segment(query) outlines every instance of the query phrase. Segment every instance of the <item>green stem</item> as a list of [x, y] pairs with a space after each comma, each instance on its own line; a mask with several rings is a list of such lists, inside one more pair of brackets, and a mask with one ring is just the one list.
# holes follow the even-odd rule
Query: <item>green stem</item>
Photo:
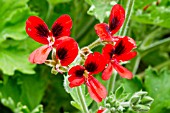
[[136, 59], [135, 64], [133, 68], [133, 72], [132, 70], [133, 75], [135, 75], [138, 69], [141, 58], [141, 56], [139, 54]]
[[89, 113], [88, 108], [86, 104], [86, 102], [84, 96], [82, 92], [81, 86], [80, 86], [78, 87], [77, 88], [77, 92], [80, 102], [83, 112], [84, 113]]
[[[130, 18], [131, 18], [131, 14], [133, 9], [134, 3], [135, 0], [128, 0], [126, 10], [126, 19], [119, 33], [119, 36], [125, 35], [127, 32], [127, 30]], [[117, 74], [118, 73], [113, 72], [115, 73], [113, 77], [111, 77], [109, 82], [108, 83], [108, 92], [111, 92], [109, 91], [113, 92], [114, 90], [116, 80]]]
[[107, 87], [108, 91], [109, 92], [113, 92], [115, 87], [116, 78], [117, 76], [117, 72], [114, 70], [113, 74], [109, 80]]
[[125, 36], [127, 32], [129, 22], [132, 14], [134, 3], [135, 0], [128, 0], [126, 8], [126, 17], [125, 15], [126, 18], [124, 23], [122, 27], [119, 32], [119, 36]]
[[49, 3], [49, 8], [46, 16], [45, 21], [47, 21], [52, 13], [53, 9], [54, 8], [52, 4], [48, 1]]
[[164, 29], [159, 27], [159, 28], [154, 29], [153, 32], [152, 32], [146, 36], [142, 42], [142, 43], [139, 48], [140, 51], [141, 49], [141, 51], [146, 49], [146, 47], [149, 47], [152, 43], [152, 41], [156, 38], [162, 37], [168, 33], [169, 33], [169, 29]]
[[92, 49], [97, 46], [101, 44], [101, 41], [99, 37], [98, 39], [94, 41], [94, 42], [89, 45], [88, 46], [89, 49]]
[[170, 43], [170, 37], [169, 37], [165, 39], [163, 39], [154, 43], [149, 46], [146, 47], [141, 50], [141, 57], [143, 57], [150, 52], [158, 48], [158, 47], [163, 45], [166, 44]]
[[[161, 30], [162, 32], [162, 28], [158, 27], [160, 28], [158, 28], [154, 30], [152, 30], [154, 31], [150, 33], [146, 36], [142, 42], [142, 43], [139, 48], [140, 50], [144, 50], [146, 46], [150, 45], [152, 41], [150, 40], [152, 40], [159, 34], [157, 33], [162, 33]], [[160, 35], [160, 37], [161, 37], [161, 36]]]

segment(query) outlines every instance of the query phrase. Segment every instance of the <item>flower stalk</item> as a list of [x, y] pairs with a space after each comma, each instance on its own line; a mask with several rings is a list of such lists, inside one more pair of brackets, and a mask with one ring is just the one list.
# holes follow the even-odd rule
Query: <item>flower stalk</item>
[[83, 113], [89, 113], [88, 108], [86, 104], [86, 102], [84, 96], [82, 92], [82, 90], [81, 86], [80, 86], [76, 88], [77, 90], [78, 98], [79, 98], [82, 109]]
[[[134, 2], [136, 0], [128, 0], [126, 8], [126, 18], [124, 23], [122, 27], [119, 32], [119, 36], [125, 36], [127, 32], [128, 26], [131, 16], [133, 10]], [[115, 73], [113, 78], [112, 76], [111, 79], [107, 82], [109, 82], [109, 86], [108, 84], [109, 87], [109, 90], [107, 90], [113, 92], [114, 90], [115, 83], [116, 81], [117, 73]]]
[[93, 42], [89, 45], [88, 46], [89, 49], [92, 49], [97, 46], [103, 43], [101, 42], [100, 38], [99, 38]]
[[119, 32], [119, 36], [125, 36], [127, 32], [128, 26], [132, 13], [134, 5], [135, 0], [128, 0], [126, 8], [126, 18], [124, 23], [122, 27]]
[[115, 71], [113, 71], [113, 77], [112, 75], [108, 82], [108, 87], [107, 85], [108, 92], [113, 92], [115, 87], [116, 78], [117, 76], [117, 72]]

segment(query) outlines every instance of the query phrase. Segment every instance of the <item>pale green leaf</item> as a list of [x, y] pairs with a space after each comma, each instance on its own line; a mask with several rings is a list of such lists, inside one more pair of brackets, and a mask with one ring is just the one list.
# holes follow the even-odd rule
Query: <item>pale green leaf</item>
[[150, 24], [159, 26], [163, 27], [170, 28], [170, 23], [169, 25], [170, 17], [169, 19], [170, 11], [170, 6], [168, 5], [167, 5], [169, 1], [168, 0], [164, 0], [164, 2], [161, 1], [159, 5], [158, 3], [157, 5], [156, 0], [148, 0], [150, 1], [145, 0], [143, 1], [136, 1], [135, 4], [135, 8], [133, 16], [132, 14], [132, 19], [138, 22], [146, 24]]
[[50, 4], [55, 5], [59, 3], [71, 2], [70, 1], [72, 0], [48, 0]]
[[157, 72], [150, 68], [148, 68], [145, 72], [145, 81], [144, 83], [146, 87], [146, 89], [148, 92], [149, 96], [151, 96], [154, 100], [153, 104], [152, 105], [149, 113], [168, 113], [170, 110], [170, 87], [169, 89], [170, 83], [170, 70], [166, 69], [163, 69], [159, 72]]
[[28, 0], [17, 1], [15, 0], [0, 0], [0, 4], [4, 4], [0, 6], [0, 18], [1, 22], [0, 29], [0, 42], [4, 41], [7, 38], [11, 38], [17, 40], [21, 40], [27, 37], [25, 30], [25, 23], [27, 19], [30, 15], [35, 14], [30, 11], [28, 6], [27, 5]]
[[29, 74], [33, 74], [36, 72], [32, 69], [36, 66], [30, 63], [29, 62], [28, 60], [29, 54], [24, 51], [20, 50], [3, 49], [2, 49], [0, 53], [0, 68], [4, 74], [11, 75], [13, 75], [15, 71], [16, 70], [17, 70], [24, 73]]
[[97, 19], [101, 22], [103, 22], [106, 17], [109, 17], [111, 8], [112, 8], [112, 6], [116, 4], [116, 2], [112, 0], [97, 0], [97, 3], [96, 0], [90, 0], [92, 1], [87, 0], [89, 1], [85, 1], [91, 5], [91, 6], [88, 11], [87, 13], [90, 15], [97, 17], [95, 18]]

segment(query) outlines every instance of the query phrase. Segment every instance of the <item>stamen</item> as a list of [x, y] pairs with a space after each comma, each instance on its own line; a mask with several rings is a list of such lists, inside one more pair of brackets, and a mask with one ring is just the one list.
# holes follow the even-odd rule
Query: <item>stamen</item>
[[52, 36], [48, 36], [47, 40], [48, 40], [50, 48], [51, 46], [52, 48], [52, 46], [54, 43], [55, 42], [55, 38]]

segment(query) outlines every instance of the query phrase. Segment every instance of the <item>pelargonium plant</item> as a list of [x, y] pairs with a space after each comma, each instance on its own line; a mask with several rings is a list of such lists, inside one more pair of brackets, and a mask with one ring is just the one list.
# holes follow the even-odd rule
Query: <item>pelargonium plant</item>
[[[42, 64], [44, 63], [52, 67], [52, 73], [57, 73], [66, 74], [67, 78], [68, 86], [71, 89], [78, 87], [77, 92], [80, 100], [76, 103], [80, 103], [81, 109], [83, 113], [89, 113], [89, 111], [81, 87], [84, 83], [87, 87], [88, 93], [92, 99], [98, 103], [103, 103], [97, 112], [99, 113], [106, 112], [123, 112], [127, 106], [128, 108], [133, 110], [140, 102], [141, 105], [141, 100], [146, 94], [141, 93], [134, 97], [133, 95], [128, 101], [128, 98], [114, 98], [114, 92], [108, 92], [104, 85], [100, 81], [95, 78], [95, 74], [102, 73], [101, 76], [102, 80], [106, 81], [110, 79], [113, 73], [113, 72], [117, 72], [122, 78], [131, 79], [133, 78], [133, 73], [120, 64], [125, 63], [135, 57], [138, 53], [134, 50], [137, 46], [135, 41], [131, 38], [127, 36], [117, 36], [116, 34], [119, 30], [123, 24], [125, 20], [125, 11], [121, 5], [117, 4], [112, 7], [108, 23], [100, 23], [95, 25], [94, 28], [99, 38], [98, 40], [94, 42], [89, 46], [84, 47], [81, 49], [79, 49], [78, 44], [74, 39], [75, 38], [70, 37], [72, 25], [72, 20], [70, 16], [66, 14], [61, 15], [54, 23], [51, 29], [49, 29], [45, 22], [40, 18], [36, 16], [31, 16], [27, 19], [26, 24], [26, 31], [29, 36], [34, 40], [44, 45], [39, 48], [35, 50], [30, 54], [29, 61], [35, 64]], [[96, 47], [99, 45], [103, 45], [102, 52], [92, 52], [92, 48]], [[135, 111], [141, 110], [144, 105], [136, 107]], [[51, 59], [48, 59], [51, 51], [52, 51], [52, 55]], [[151, 103], [153, 100], [149, 97], [149, 102]], [[116, 106], [114, 102], [120, 103]], [[149, 103], [146, 107], [150, 107]], [[120, 88], [116, 89], [120, 91]], [[115, 90], [115, 95], [117, 95], [116, 92]], [[127, 105], [122, 104], [123, 102]], [[148, 110], [147, 108], [143, 110]]]

